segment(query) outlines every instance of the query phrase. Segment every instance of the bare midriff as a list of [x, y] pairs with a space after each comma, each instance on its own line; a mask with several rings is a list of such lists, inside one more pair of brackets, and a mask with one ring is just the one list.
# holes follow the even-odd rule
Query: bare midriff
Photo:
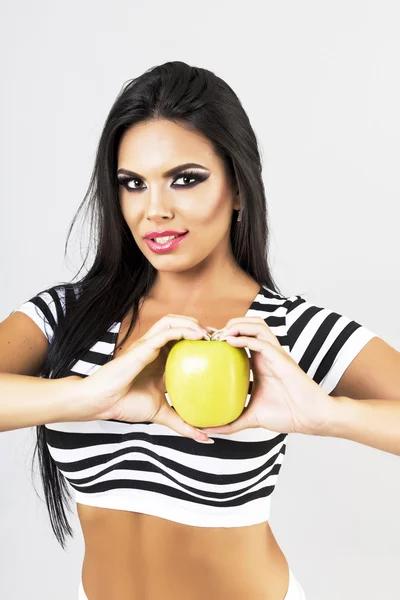
[[146, 514], [77, 504], [77, 509], [83, 532], [85, 547], [82, 575], [83, 587], [89, 600], [178, 600], [182, 599], [199, 600], [284, 600], [288, 588], [289, 574], [287, 561], [274, 536], [268, 521], [250, 526], [227, 528], [189, 526]]
[[[85, 551], [82, 572], [82, 584], [89, 600], [176, 600], [185, 598], [192, 600], [251, 600], [284, 600], [289, 585], [289, 570], [287, 561], [274, 536], [268, 521], [253, 525], [237, 527], [198, 527], [175, 522], [159, 517], [142, 513], [77, 504], [77, 511], [84, 537]], [[241, 296], [230, 294], [224, 299], [197, 306], [170, 306], [146, 299], [139, 313], [139, 318], [126, 343], [130, 343], [143, 336], [153, 324], [166, 314], [175, 314], [197, 318], [202, 327], [223, 328], [230, 319], [245, 315], [259, 288], [253, 279], [243, 283]], [[120, 327], [114, 358], [122, 351], [120, 343], [126, 335], [129, 315]]]

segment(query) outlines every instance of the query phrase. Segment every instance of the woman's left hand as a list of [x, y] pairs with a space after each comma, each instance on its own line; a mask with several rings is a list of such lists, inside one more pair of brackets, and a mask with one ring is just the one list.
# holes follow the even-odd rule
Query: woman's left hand
[[253, 373], [253, 386], [250, 400], [248, 405], [237, 419], [231, 423], [220, 427], [200, 428], [208, 433], [231, 434], [243, 429], [261, 427], [281, 433], [299, 433], [317, 435], [329, 421], [335, 399], [329, 395], [301, 369], [292, 357], [284, 350], [271, 330], [261, 317], [241, 317], [231, 319], [220, 333], [221, 337], [229, 336], [225, 342], [236, 348], [247, 347], [250, 351], [250, 367]]

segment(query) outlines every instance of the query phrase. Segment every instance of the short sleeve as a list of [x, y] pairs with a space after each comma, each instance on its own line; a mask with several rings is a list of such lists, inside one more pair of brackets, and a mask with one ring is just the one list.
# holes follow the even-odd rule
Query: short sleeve
[[377, 335], [357, 322], [328, 308], [323, 308], [308, 302], [301, 296], [297, 295], [289, 298], [287, 302], [286, 324], [287, 330], [287, 342], [290, 355], [307, 374], [329, 394], [333, 391], [346, 369], [368, 341]]
[[51, 343], [57, 325], [65, 313], [65, 288], [58, 289], [54, 287], [40, 293], [22, 304], [9, 314], [19, 311], [23, 312], [29, 316], [40, 328], [50, 343]]

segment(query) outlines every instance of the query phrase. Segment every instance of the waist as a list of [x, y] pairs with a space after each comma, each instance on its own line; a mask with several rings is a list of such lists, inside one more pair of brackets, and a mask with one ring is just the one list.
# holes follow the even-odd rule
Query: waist
[[85, 542], [85, 554], [83, 566], [83, 584], [87, 595], [94, 600], [101, 600], [109, 595], [138, 600], [149, 597], [155, 600], [171, 600], [177, 597], [189, 597], [194, 600], [205, 596], [232, 599], [248, 597], [258, 597], [267, 600], [280, 600], [284, 597], [288, 583], [288, 564], [274, 536], [268, 521], [243, 527], [196, 527], [141, 513], [107, 509], [76, 504]]

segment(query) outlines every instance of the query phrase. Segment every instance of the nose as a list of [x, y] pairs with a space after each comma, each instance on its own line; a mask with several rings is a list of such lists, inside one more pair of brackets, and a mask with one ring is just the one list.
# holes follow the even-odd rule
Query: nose
[[166, 191], [161, 189], [161, 187], [154, 186], [146, 194], [147, 198], [146, 215], [147, 219], [151, 219], [164, 218], [173, 216], [173, 213], [171, 209], [171, 202], [167, 199], [168, 194]]

